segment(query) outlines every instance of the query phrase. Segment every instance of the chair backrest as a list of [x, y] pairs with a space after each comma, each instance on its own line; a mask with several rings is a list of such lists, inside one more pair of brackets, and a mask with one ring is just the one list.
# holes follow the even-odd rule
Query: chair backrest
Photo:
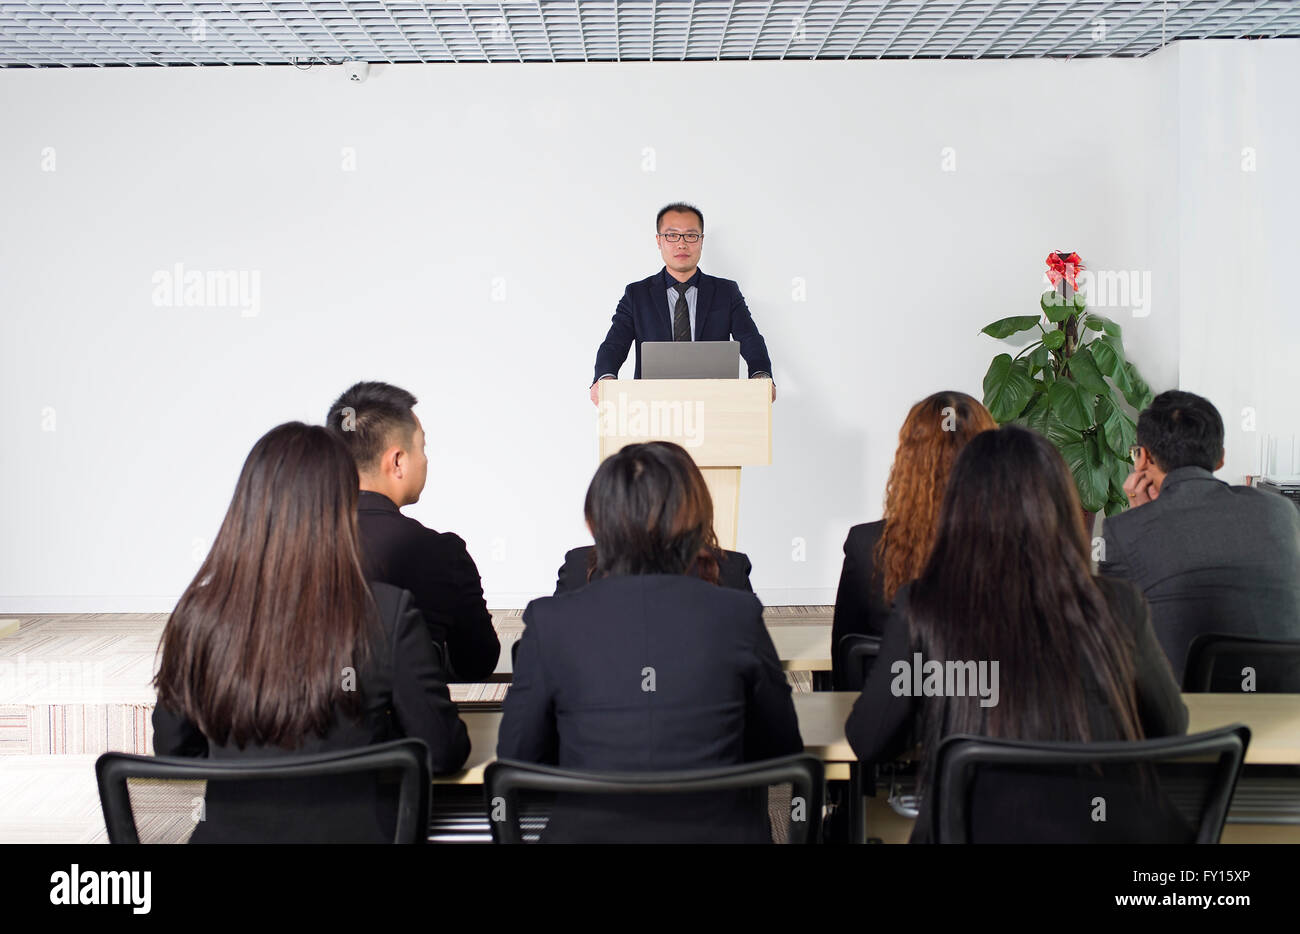
[[1250, 729], [1239, 724], [1199, 734], [1131, 742], [1065, 743], [1020, 742], [962, 734], [947, 737], [938, 745], [929, 794], [933, 841], [943, 843], [1017, 842], [1089, 843], [1094, 842], [1217, 843], [1250, 739]]
[[1300, 641], [1281, 640], [1217, 633], [1204, 633], [1194, 638], [1189, 647], [1183, 687], [1185, 693], [1219, 692], [1238, 693], [1243, 691], [1247, 673], [1243, 670], [1249, 668], [1253, 691], [1261, 693], [1300, 693]]
[[789, 819], [786, 841], [793, 844], [812, 844], [820, 840], [824, 792], [824, 766], [819, 758], [802, 754], [714, 769], [647, 773], [617, 772], [584, 772], [501, 759], [489, 765], [485, 772], [485, 797], [494, 843], [520, 844], [525, 842], [521, 821], [520, 792], [531, 791], [557, 795], [608, 796], [685, 796], [705, 793], [764, 790], [786, 784], [790, 786]]
[[850, 691], [861, 691], [867, 676], [879, 653], [881, 642], [879, 637], [855, 633], [849, 633], [840, 638], [838, 656], [843, 663], [840, 689]]
[[[291, 787], [294, 782], [348, 778], [382, 777], [398, 785], [393, 843], [423, 843], [428, 832], [431, 783], [427, 745], [419, 738], [405, 738], [396, 741], [314, 755], [250, 759], [225, 759], [154, 757], [111, 752], [101, 755], [96, 762], [96, 775], [110, 844], [140, 844], [128, 780], [139, 779], [160, 782], [206, 782], [209, 794], [214, 784], [259, 782], [264, 789], [270, 781]], [[289, 842], [293, 840], [269, 839], [265, 842]]]

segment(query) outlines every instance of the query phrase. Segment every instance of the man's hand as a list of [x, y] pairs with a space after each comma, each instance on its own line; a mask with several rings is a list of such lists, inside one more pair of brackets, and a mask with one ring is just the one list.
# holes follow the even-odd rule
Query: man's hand
[[1122, 486], [1131, 507], [1137, 507], [1158, 499], [1159, 489], [1150, 473], [1144, 470], [1131, 473]]
[[776, 398], [775, 384], [770, 374], [765, 371], [761, 371], [751, 374], [750, 379], [765, 379], [769, 381], [771, 385], [771, 401], [774, 402]]
[[599, 406], [599, 398], [598, 383], [602, 380], [612, 378], [612, 377], [605, 376], [593, 383], [590, 388], [590, 397], [593, 405]]

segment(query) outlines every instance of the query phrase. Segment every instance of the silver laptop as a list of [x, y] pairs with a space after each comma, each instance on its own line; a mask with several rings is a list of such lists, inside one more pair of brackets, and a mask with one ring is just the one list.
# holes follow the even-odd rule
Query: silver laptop
[[641, 373], [643, 379], [678, 379], [739, 378], [739, 343], [735, 341], [678, 341], [654, 342], [646, 341], [641, 344]]

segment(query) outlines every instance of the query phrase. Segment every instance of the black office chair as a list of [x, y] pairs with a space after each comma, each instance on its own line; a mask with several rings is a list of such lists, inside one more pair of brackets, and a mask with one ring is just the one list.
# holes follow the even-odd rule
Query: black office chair
[[794, 845], [820, 842], [823, 804], [824, 765], [817, 757], [802, 754], [714, 769], [671, 772], [639, 773], [583, 772], [500, 759], [486, 767], [484, 787], [489, 818], [495, 843], [516, 844], [535, 841], [545, 826], [537, 811], [522, 813], [520, 792], [544, 793], [547, 797], [562, 795], [603, 796], [669, 796], [766, 789], [789, 784], [790, 792], [789, 804], [785, 807], [786, 827], [773, 826], [773, 834]]
[[[183, 842], [199, 821], [206, 819], [206, 800], [214, 784], [257, 782], [256, 791], [272, 791], [276, 805], [305, 790], [293, 784], [314, 779], [313, 792], [323, 788], [322, 781], [336, 780], [340, 793], [350, 797], [345, 804], [357, 804], [360, 819], [355, 838], [364, 840], [374, 833], [379, 788], [397, 786], [393, 843], [424, 843], [428, 832], [431, 782], [427, 746], [421, 739], [407, 738], [396, 741], [317, 755], [235, 760], [138, 756], [113, 752], [102, 754], [96, 762], [96, 775], [110, 844], [140, 844], [136, 809], [157, 824], [160, 812], [173, 825], [184, 824], [184, 837], [166, 842]], [[168, 808], [133, 807], [131, 780], [147, 781], [146, 789], [182, 784], [183, 793]], [[328, 801], [309, 794], [304, 796], [300, 826], [310, 828], [317, 817], [338, 818], [340, 812]], [[302, 842], [267, 831], [267, 842]], [[308, 829], [309, 842], [334, 842]], [[359, 801], [353, 794], [358, 788], [371, 793]]]
[[879, 637], [855, 633], [849, 633], [840, 638], [838, 656], [842, 663], [841, 689], [848, 691], [861, 691], [867, 676], [879, 653], [881, 642]]
[[944, 738], [937, 752], [931, 781], [932, 840], [941, 843], [1218, 843], [1250, 739], [1250, 729], [1239, 724], [1200, 734], [1132, 742], [1068, 743], [1032, 743], [959, 734]]
[[1260, 693], [1300, 693], [1300, 641], [1280, 640], [1216, 633], [1204, 633], [1194, 638], [1189, 647], [1182, 689], [1187, 693], [1242, 693], [1245, 676], [1242, 669], [1249, 668], [1254, 672], [1254, 691]]

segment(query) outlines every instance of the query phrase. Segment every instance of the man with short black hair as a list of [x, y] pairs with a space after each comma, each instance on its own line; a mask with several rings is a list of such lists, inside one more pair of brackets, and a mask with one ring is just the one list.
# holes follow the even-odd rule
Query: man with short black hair
[[1130, 579], [1142, 589], [1150, 605], [1154, 630], [1177, 676], [1183, 677], [1189, 646], [1197, 634], [1218, 633], [1278, 639], [1300, 639], [1300, 513], [1285, 497], [1244, 486], [1231, 486], [1212, 475], [1224, 465], [1224, 427], [1219, 413], [1208, 400], [1188, 392], [1170, 391], [1158, 395], [1138, 418], [1133, 471], [1123, 486], [1132, 509], [1105, 519], [1103, 530], [1104, 549], [1099, 565], [1101, 573]]
[[413, 394], [383, 382], [359, 382], [344, 392], [330, 408], [326, 424], [346, 441], [357, 463], [360, 485], [358, 520], [364, 570], [368, 580], [385, 582], [410, 591], [426, 620], [434, 641], [444, 646], [451, 681], [478, 681], [492, 675], [499, 658], [500, 644], [484, 599], [480, 575], [463, 539], [452, 533], [439, 533], [402, 514], [399, 509], [417, 502], [425, 485], [428, 464], [423, 427], [412, 409], [418, 402]]
[[[692, 205], [676, 201], [659, 210], [656, 220], [656, 241], [665, 265], [660, 271], [641, 281], [629, 284], [618, 304], [608, 334], [598, 350], [590, 396], [593, 404], [598, 404], [598, 381], [616, 377], [634, 341], [636, 349], [634, 378], [641, 378], [641, 345], [643, 341], [738, 341], [751, 378], [771, 379], [772, 366], [763, 337], [758, 330], [736, 282], [704, 274], [698, 267], [705, 227], [701, 210]], [[770, 390], [773, 402], [776, 396], [774, 382]]]

